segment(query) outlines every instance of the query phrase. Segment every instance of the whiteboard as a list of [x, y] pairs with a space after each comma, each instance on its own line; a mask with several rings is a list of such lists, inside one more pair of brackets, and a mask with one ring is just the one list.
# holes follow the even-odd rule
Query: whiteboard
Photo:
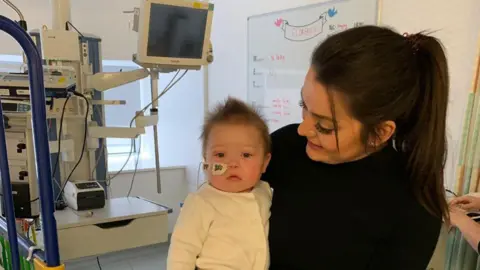
[[346, 29], [362, 25], [376, 25], [378, 6], [377, 0], [343, 0], [326, 2], [282, 11], [254, 16], [248, 18], [248, 75], [247, 98], [248, 102], [259, 109], [267, 120], [270, 130], [273, 131], [288, 124], [301, 122], [301, 109], [298, 105], [300, 98], [300, 92], [305, 76], [310, 64], [311, 54], [318, 45], [330, 35]]

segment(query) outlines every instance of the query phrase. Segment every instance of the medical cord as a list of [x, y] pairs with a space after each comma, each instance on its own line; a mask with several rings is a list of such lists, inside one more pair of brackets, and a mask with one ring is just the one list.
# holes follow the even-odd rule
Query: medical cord
[[[57, 136], [58, 145], [57, 149], [58, 147], [57, 153], [58, 153], [52, 173], [52, 179], [54, 179], [57, 171], [60, 159], [61, 153], [61, 145], [63, 133], [63, 125], [66, 108], [68, 102], [71, 97], [69, 94], [66, 99], [62, 108], [62, 113], [60, 119], [58, 137]], [[57, 185], [61, 190], [61, 185], [55, 180], [53, 181], [58, 184]]]
[[458, 197], [458, 195], [454, 192], [449, 189], [445, 189], [446, 192], [451, 194], [456, 197]]
[[[127, 165], [132, 153], [135, 148], [135, 141], [133, 138], [131, 141], [131, 147], [128, 158], [127, 159], [122, 167], [110, 180], [114, 178], [119, 175]], [[138, 112], [130, 122], [129, 126], [132, 127], [133, 122], [141, 113], [145, 112], [148, 107], [152, 105], [155, 100], [153, 100], [153, 101], [146, 105], [140, 112], [139, 114]], [[177, 72], [166, 87], [162, 92], [157, 98], [156, 100], [166, 91], [168, 91], [171, 84], [176, 77], [179, 73], [179, 71], [177, 71]]]
[[24, 17], [21, 11], [12, 3], [8, 0], [3, 0], [3, 2], [4, 2], [15, 11], [18, 15], [21, 21], [25, 21], [24, 18]]
[[81, 37], [85, 37], [84, 36], [70, 21], [67, 21], [66, 24], [66, 30], [69, 30], [69, 26], [68, 28], [69, 24]]
[[196, 187], [198, 190], [198, 185], [200, 176], [200, 172], [202, 164], [202, 162], [200, 162], [198, 167], [197, 174], [196, 183]]
[[[91, 176], [90, 174], [91, 179], [89, 180], [93, 180], [95, 179], [94, 175], [101, 159], [102, 155], [106, 152], [108, 155], [107, 150], [106, 139], [101, 139], [100, 147], [100, 151], [97, 156], [96, 158], [95, 165], [91, 172]], [[103, 114], [98, 105], [96, 107], [94, 104], [93, 108], [95, 113], [96, 112], [97, 113], [97, 117], [95, 117], [98, 125], [103, 127]], [[108, 198], [112, 198], [112, 193], [110, 184], [110, 180], [107, 179], [103, 180], [98, 180], [98, 179], [95, 181], [100, 182], [105, 182], [105, 185], [107, 189]], [[109, 158], [105, 155], [105, 159]], [[108, 177], [108, 172], [107, 174], [105, 177]]]
[[[171, 89], [176, 83], [182, 79], [184, 75], [189, 71], [185, 69], [185, 71], [177, 80], [173, 82], [173, 81], [176, 77], [178, 75], [179, 71], [178, 71], [169, 83], [165, 88], [161, 93], [159, 93], [161, 94], [151, 101], [151, 103], [144, 107], [143, 111], [144, 111], [157, 100], [159, 99]], [[133, 174], [130, 187], [128, 193], [127, 192], [127, 197], [129, 197], [133, 189], [135, 178], [138, 168], [138, 163], [140, 158], [141, 144], [141, 140], [139, 140], [139, 148]]]
[[[171, 85], [173, 81], [179, 73], [181, 71], [177, 71], [177, 72], [171, 80], [167, 86], [157, 98], [151, 102], [146, 106], [138, 113], [131, 119], [129, 126], [131, 128], [135, 119], [142, 113], [150, 106], [152, 105], [154, 101], [159, 99], [164, 93], [165, 92], [169, 90], [174, 85]], [[111, 177], [109, 177], [108, 181], [112, 180], [113, 179], [122, 173], [124, 169], [127, 165], [134, 150], [134, 146], [135, 139], [131, 139], [131, 148], [126, 160], [122, 166], [119, 171], [118, 171]], [[180, 80], [182, 78], [179, 78], [174, 84]]]
[[99, 257], [97, 255], [97, 258], [96, 258], [99, 269], [100, 270], [102, 270], [102, 267], [100, 263]]
[[[178, 71], [169, 83], [161, 93], [154, 99], [142, 109], [143, 112], [147, 110], [147, 108], [151, 106], [153, 103], [159, 99], [178, 83], [186, 74], [189, 70], [185, 70], [179, 78], [173, 82], [173, 81], [176, 77], [178, 75], [179, 71]], [[140, 157], [141, 145], [141, 141], [139, 141], [139, 148], [135, 165], [134, 171], [131, 182], [130, 188], [128, 194], [127, 192], [127, 197], [130, 197], [131, 192], [132, 192], [135, 180], [135, 178], [138, 168], [138, 164]], [[134, 123], [132, 121], [130, 124]]]
[[[57, 149], [58, 147], [58, 153], [55, 164], [52, 171], [52, 180], [56, 183], [59, 188], [60, 189], [62, 188], [61, 187], [59, 183], [55, 180], [56, 171], [57, 171], [60, 158], [61, 154], [61, 143], [62, 139], [61, 139], [63, 131], [63, 122], [66, 109], [66, 106], [71, 96], [69, 94], [66, 99], [62, 108], [62, 112], [60, 120], [60, 124], [58, 136], [57, 138], [58, 144]], [[31, 200], [28, 204], [30, 204], [39, 200], [39, 197], [34, 198], [36, 199]], [[1, 197], [4, 194], [0, 194]]]
[[[118, 176], [124, 169], [128, 163], [130, 158], [133, 153], [133, 150], [137, 148], [135, 144], [135, 139], [131, 139], [131, 146], [130, 150], [129, 155], [127, 159], [121, 168], [113, 177], [109, 177], [109, 179], [104, 180], [108, 189], [111, 184], [111, 180]], [[94, 172], [98, 166], [100, 157], [105, 151], [107, 147], [105, 142], [102, 142], [102, 148], [98, 158], [97, 158], [95, 166], [91, 173], [92, 180]], [[181, 71], [177, 71], [165, 88], [160, 95], [162, 95], [169, 90], [172, 83]], [[134, 179], [138, 167], [139, 153], [135, 164], [134, 175], [132, 179]], [[100, 119], [102, 119], [102, 113], [97, 108], [93, 108], [96, 109]], [[133, 122], [139, 115], [138, 113], [131, 121], [129, 126], [132, 127]], [[147, 111], [146, 110], [153, 102], [144, 107], [141, 112]], [[133, 188], [133, 184], [131, 183], [128, 194], [130, 194]], [[139, 139], [139, 145], [138, 149], [142, 148], [141, 147], [141, 136]], [[158, 98], [153, 101], [158, 100], [159, 96]], [[131, 181], [134, 182], [134, 180]]]
[[[95, 165], [91, 172], [91, 174], [90, 176], [92, 181], [94, 178], [94, 174], [99, 164], [100, 159], [104, 152], [106, 147], [105, 144], [105, 140], [107, 139], [102, 139], [100, 145], [100, 151], [97, 158], [96, 157]], [[101, 126], [103, 125], [103, 121], [100, 119], [103, 119], [103, 115], [98, 106], [93, 106], [94, 111], [96, 111], [98, 115], [97, 120], [98, 118], [97, 123]]]
[[83, 158], [85, 151], [87, 139], [88, 129], [88, 118], [90, 111], [90, 104], [86, 96], [78, 92], [74, 91], [73, 94], [76, 96], [82, 97], [85, 100], [86, 104], [86, 112], [84, 122], [84, 138], [81, 153], [80, 151], [80, 156], [77, 162], [64, 183], [62, 187], [62, 188], [58, 194], [56, 199], [55, 202], [58, 202], [61, 197], [64, 190], [71, 177], [81, 162]]

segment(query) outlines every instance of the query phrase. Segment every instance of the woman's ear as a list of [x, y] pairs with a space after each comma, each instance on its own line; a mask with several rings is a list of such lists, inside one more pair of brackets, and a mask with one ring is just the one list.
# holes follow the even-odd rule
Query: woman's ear
[[394, 134], [396, 130], [396, 126], [395, 122], [391, 121], [385, 121], [378, 125], [375, 129], [375, 136], [369, 140], [369, 144], [370, 144], [375, 147], [383, 144], [387, 142]]
[[265, 155], [264, 164], [263, 163], [262, 173], [265, 173], [271, 159], [271, 154], [269, 153]]

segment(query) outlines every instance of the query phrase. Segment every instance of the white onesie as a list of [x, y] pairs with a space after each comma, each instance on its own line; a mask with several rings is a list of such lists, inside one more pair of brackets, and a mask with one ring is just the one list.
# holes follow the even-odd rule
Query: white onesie
[[167, 270], [192, 270], [196, 269], [234, 270], [266, 270], [269, 266], [269, 251], [268, 240], [269, 222], [272, 193], [269, 184], [264, 181], [260, 181], [251, 192], [239, 193], [229, 193], [221, 191], [207, 184], [203, 185], [199, 190], [188, 195], [184, 203], [173, 232], [167, 262]]

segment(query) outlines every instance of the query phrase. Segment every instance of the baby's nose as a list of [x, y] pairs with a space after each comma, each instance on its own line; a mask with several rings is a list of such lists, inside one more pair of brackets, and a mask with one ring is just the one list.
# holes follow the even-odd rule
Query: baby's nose
[[239, 166], [239, 165], [238, 161], [234, 160], [232, 162], [231, 160], [228, 164], [228, 168], [238, 168]]

